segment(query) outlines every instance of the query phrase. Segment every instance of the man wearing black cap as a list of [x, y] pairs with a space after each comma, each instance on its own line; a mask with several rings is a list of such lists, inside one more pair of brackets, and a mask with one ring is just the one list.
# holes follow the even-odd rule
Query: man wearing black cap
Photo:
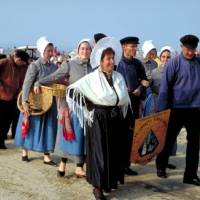
[[158, 177], [165, 178], [167, 177], [166, 170], [166, 166], [168, 162], [169, 155], [172, 149], [176, 139], [182, 127], [185, 127], [187, 132], [186, 166], [184, 176], [183, 182], [189, 184], [200, 186], [200, 180], [197, 175], [198, 168], [199, 154], [200, 121], [199, 123], [200, 115], [200, 58], [196, 57], [196, 50], [199, 40], [196, 36], [192, 35], [185, 35], [180, 39], [181, 43], [181, 54], [171, 59], [166, 65], [165, 70], [163, 74], [160, 87], [158, 101], [158, 110], [161, 111], [169, 108], [171, 109], [171, 113], [169, 121], [168, 128], [165, 145], [163, 151], [158, 155], [156, 160], [157, 172]]
[[139, 43], [139, 39], [136, 37], [127, 37], [120, 40], [123, 50], [123, 54], [122, 58], [117, 67], [117, 71], [122, 74], [125, 80], [128, 90], [131, 101], [132, 110], [133, 112], [132, 113], [130, 108], [129, 110], [125, 121], [126, 125], [126, 128], [125, 133], [127, 137], [125, 138], [126, 142], [125, 157], [125, 174], [130, 175], [137, 175], [137, 172], [135, 172], [131, 169], [130, 168], [130, 156], [133, 136], [133, 132], [134, 120], [139, 117], [139, 109], [141, 97], [145, 90], [148, 85], [147, 76], [146, 78], [145, 70], [142, 64], [138, 59], [134, 58], [136, 54], [137, 48]]

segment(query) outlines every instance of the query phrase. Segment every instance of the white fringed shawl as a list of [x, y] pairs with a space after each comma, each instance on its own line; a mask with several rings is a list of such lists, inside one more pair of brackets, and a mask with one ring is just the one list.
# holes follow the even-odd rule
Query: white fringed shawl
[[[108, 82], [100, 67], [93, 72], [85, 76], [73, 84], [68, 87], [66, 100], [67, 100], [70, 110], [76, 114], [79, 119], [81, 125], [83, 128], [87, 121], [90, 126], [93, 121], [94, 109], [90, 111], [86, 108], [85, 97], [87, 98], [94, 104], [106, 106], [115, 106], [117, 101], [117, 97], [115, 91], [111, 87]], [[126, 85], [124, 79], [120, 73], [113, 71], [112, 75], [114, 87], [118, 95], [119, 100], [118, 105], [120, 107], [124, 117], [126, 116], [127, 110], [130, 103], [129, 95], [128, 94]], [[73, 95], [71, 95], [72, 92], [69, 92], [73, 89]]]

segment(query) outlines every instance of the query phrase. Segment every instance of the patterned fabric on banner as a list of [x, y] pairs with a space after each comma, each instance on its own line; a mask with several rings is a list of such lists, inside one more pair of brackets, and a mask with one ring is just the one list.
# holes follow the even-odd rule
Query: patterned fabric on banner
[[133, 139], [131, 156], [130, 161], [136, 163], [144, 165], [151, 161], [153, 158], [161, 152], [164, 146], [168, 124], [170, 114], [170, 110], [166, 110], [166, 111], [161, 112], [145, 117], [136, 120]]

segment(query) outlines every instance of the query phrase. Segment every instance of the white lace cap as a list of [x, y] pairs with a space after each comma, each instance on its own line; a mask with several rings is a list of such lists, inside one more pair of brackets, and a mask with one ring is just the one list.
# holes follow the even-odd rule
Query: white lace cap
[[110, 47], [111, 48], [114, 50], [115, 54], [115, 65], [119, 65], [118, 64], [122, 56], [122, 49], [121, 45], [119, 41], [113, 37], [106, 37], [99, 40], [93, 49], [90, 58], [90, 62], [93, 69], [99, 66], [103, 50], [104, 50]]
[[48, 40], [45, 36], [43, 36], [39, 38], [36, 43], [37, 48], [41, 55], [42, 58], [44, 55], [43, 56], [45, 49], [49, 43], [52, 43], [49, 41]]
[[171, 55], [175, 54], [174, 53], [174, 51], [172, 47], [170, 46], [164, 46], [164, 48], [163, 46], [158, 54], [159, 58], [160, 57], [162, 52], [166, 50], [170, 51]]

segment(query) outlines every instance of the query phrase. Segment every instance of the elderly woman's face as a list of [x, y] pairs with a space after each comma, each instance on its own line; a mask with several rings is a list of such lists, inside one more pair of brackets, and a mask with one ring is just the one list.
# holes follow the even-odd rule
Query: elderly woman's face
[[171, 53], [168, 51], [163, 51], [160, 56], [160, 60], [162, 64], [165, 64], [171, 57]]
[[108, 72], [112, 72], [114, 68], [115, 63], [114, 58], [114, 54], [110, 53], [108, 54], [106, 54], [102, 60], [101, 63], [101, 67], [103, 71]]
[[87, 42], [82, 42], [84, 43], [81, 43], [78, 50], [78, 54], [81, 60], [88, 59], [90, 58], [91, 51], [91, 47], [90, 46]]
[[51, 45], [49, 45], [45, 48], [44, 53], [43, 55], [45, 60], [50, 60], [50, 59], [53, 55], [53, 46]]

